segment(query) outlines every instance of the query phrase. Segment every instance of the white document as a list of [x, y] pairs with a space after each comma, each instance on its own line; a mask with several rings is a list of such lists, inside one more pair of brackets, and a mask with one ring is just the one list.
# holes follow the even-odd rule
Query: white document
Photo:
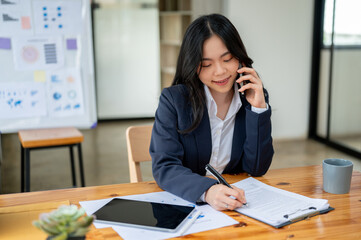
[[29, 70], [46, 70], [59, 68], [64, 66], [64, 55], [62, 37], [16, 37], [12, 39], [12, 43], [15, 69], [20, 71]]
[[[51, 1], [45, 0], [37, 0], [32, 3], [35, 29], [35, 33], [39, 35], [54, 35], [73, 34], [77, 34], [82, 32], [82, 20], [84, 16], [85, 11], [82, 11], [82, 0], [71, 0], [67, 1], [61, 0], [55, 0]], [[89, 2], [84, 1], [85, 5]]]
[[28, 0], [0, 0], [0, 36], [28, 36], [33, 34], [33, 22], [31, 14], [31, 2]]
[[238, 182], [233, 185], [244, 190], [248, 205], [238, 209], [236, 211], [243, 214], [266, 223], [273, 226], [277, 226], [306, 215], [318, 212], [329, 208], [328, 201], [323, 199], [316, 199], [310, 198], [294, 193], [290, 192], [270, 186], [250, 177], [244, 180]]
[[[237, 224], [238, 222], [221, 212], [215, 210], [208, 205], [196, 206], [194, 204], [167, 192], [155, 192], [157, 193], [152, 193], [120, 197], [118, 198], [144, 201], [148, 201], [189, 206], [195, 206], [197, 210], [202, 212], [201, 214], [194, 223], [183, 235], [214, 229]], [[107, 224], [93, 223], [97, 228], [112, 227], [122, 238], [126, 239], [164, 239], [181, 236], [179, 232], [175, 233], [167, 233], [159, 231], [147, 230], [138, 228], [119, 226], [120, 225]], [[85, 210], [88, 215], [92, 214], [111, 200], [112, 198], [106, 199], [80, 202], [79, 203]]]
[[38, 117], [45, 116], [47, 112], [46, 111], [45, 85], [44, 83], [28, 82], [15, 83], [0, 83], [0, 119], [24, 118], [31, 117]]

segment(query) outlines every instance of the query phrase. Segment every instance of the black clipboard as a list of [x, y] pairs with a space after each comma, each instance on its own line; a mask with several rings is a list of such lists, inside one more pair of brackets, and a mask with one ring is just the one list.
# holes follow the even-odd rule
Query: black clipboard
[[295, 223], [303, 220], [308, 219], [314, 216], [316, 216], [322, 214], [329, 213], [327, 212], [331, 211], [335, 209], [333, 207], [329, 207], [326, 209], [322, 210], [313, 212], [299, 216], [284, 223], [274, 226], [272, 227], [279, 228]]
[[277, 225], [273, 225], [264, 221], [258, 219], [252, 216], [242, 213], [241, 214], [254, 219], [256, 220], [264, 223], [278, 229], [291, 224], [307, 219], [312, 218], [310, 217], [316, 216], [322, 214], [328, 213], [329, 211], [336, 210], [332, 207], [328, 207], [327, 209], [321, 210], [317, 210], [313, 212], [308, 213], [294, 218], [291, 218], [287, 221]]
[[233, 184], [237, 187], [245, 189], [246, 195], [250, 196], [250, 205], [235, 210], [239, 213], [276, 228], [280, 228], [312, 217], [317, 215], [324, 214], [335, 209], [328, 204], [328, 201], [324, 199], [315, 199], [268, 185], [260, 181], [250, 177]]

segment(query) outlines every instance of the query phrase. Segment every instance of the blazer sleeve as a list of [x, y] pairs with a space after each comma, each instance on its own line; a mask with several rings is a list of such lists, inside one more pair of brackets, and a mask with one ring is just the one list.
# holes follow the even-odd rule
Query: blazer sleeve
[[[166, 88], [162, 92], [160, 97], [159, 104], [155, 117], [155, 121], [153, 127], [150, 148], [150, 154], [152, 158], [152, 164], [153, 176], [157, 183], [162, 189], [174, 194], [184, 199], [192, 202], [196, 202], [204, 192], [217, 182], [216, 180], [194, 173], [196, 171], [182, 165], [185, 150], [181, 140], [182, 136], [178, 133], [179, 125], [178, 123], [186, 118], [185, 114], [188, 113], [180, 103], [185, 102], [184, 99], [180, 99], [179, 95], [175, 98], [170, 90]], [[196, 157], [193, 161], [199, 161]]]
[[[273, 156], [274, 152], [271, 134], [271, 105], [268, 110], [264, 112], [259, 114], [252, 111], [250, 105], [247, 105], [245, 109], [246, 111], [246, 127], [245, 125], [246, 133], [246, 137], [244, 145], [244, 153], [242, 161], [242, 167], [244, 171], [254, 176], [260, 176], [265, 174], [268, 170], [272, 161]], [[268, 93], [265, 89], [265, 95], [266, 101], [268, 104]]]

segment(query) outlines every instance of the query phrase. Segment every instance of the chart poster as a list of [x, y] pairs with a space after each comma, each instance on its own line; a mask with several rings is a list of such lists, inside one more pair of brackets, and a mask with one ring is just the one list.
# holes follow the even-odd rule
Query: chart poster
[[14, 64], [16, 70], [43, 70], [56, 69], [64, 66], [64, 53], [63, 48], [62, 39], [59, 35], [59, 37], [31, 37], [13, 38], [12, 43], [13, 46]]
[[35, 34], [40, 35], [75, 34], [82, 32], [82, 15], [83, 13], [82, 8], [81, 1], [62, 1], [58, 0], [54, 1], [49, 1], [40, 0], [36, 1], [33, 1], [33, 14], [35, 26]]
[[0, 36], [7, 36], [11, 33], [12, 36], [26, 36], [33, 35], [34, 31], [32, 16], [31, 11], [31, 2], [28, 0], [0, 0]]
[[46, 104], [45, 83], [27, 82], [20, 83], [0, 83], [0, 119], [26, 118], [46, 116], [47, 111], [46, 108]]
[[84, 106], [82, 86], [81, 75], [79, 69], [73, 68], [69, 68], [56, 71], [48, 72], [47, 86], [49, 114], [50, 117], [65, 117], [84, 114]]

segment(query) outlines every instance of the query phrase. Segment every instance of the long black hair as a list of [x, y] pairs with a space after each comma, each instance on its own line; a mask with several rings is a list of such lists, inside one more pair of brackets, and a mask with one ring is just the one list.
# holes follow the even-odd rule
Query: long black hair
[[221, 38], [230, 53], [241, 62], [245, 63], [247, 66], [251, 66], [253, 62], [251, 58], [248, 57], [246, 50], [237, 30], [231, 22], [225, 17], [219, 14], [212, 14], [199, 17], [190, 24], [184, 35], [178, 58], [175, 76], [172, 85], [183, 84], [186, 86], [189, 92], [189, 101], [192, 107], [193, 119], [192, 125], [187, 129], [179, 132], [182, 133], [188, 133], [197, 128], [203, 116], [205, 105], [205, 94], [203, 84], [200, 80], [197, 72], [203, 57], [203, 45], [204, 41], [215, 35]]

